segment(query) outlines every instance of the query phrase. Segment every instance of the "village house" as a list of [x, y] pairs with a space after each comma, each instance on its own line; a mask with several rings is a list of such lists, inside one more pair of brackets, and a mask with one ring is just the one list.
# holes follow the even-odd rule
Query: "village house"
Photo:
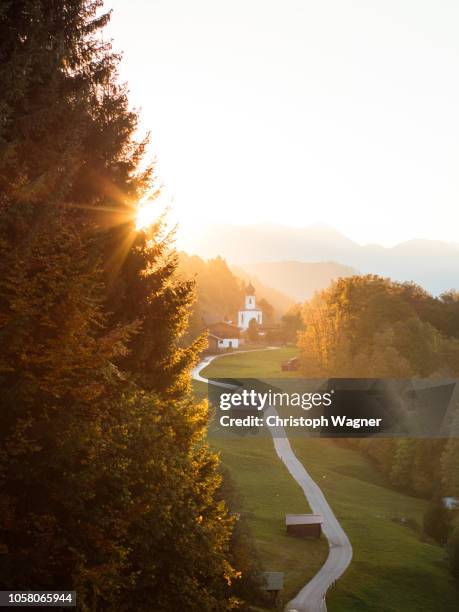
[[238, 327], [228, 322], [222, 321], [209, 326], [208, 328], [209, 332], [209, 350], [212, 352], [228, 349], [235, 349], [239, 348], [241, 331]]

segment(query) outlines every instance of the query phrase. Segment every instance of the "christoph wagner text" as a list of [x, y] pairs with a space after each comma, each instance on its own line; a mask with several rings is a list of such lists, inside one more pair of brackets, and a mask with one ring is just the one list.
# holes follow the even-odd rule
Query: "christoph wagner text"
[[295, 393], [275, 392], [271, 390], [264, 392], [260, 392], [246, 389], [238, 393], [222, 393], [220, 396], [220, 410], [229, 410], [235, 407], [240, 407], [249, 408], [260, 411], [269, 406], [276, 407], [300, 407], [305, 410], [309, 410], [313, 407], [329, 407], [332, 403], [333, 390], [329, 392], [322, 393], [318, 392], [312, 393]]
[[380, 427], [382, 422], [382, 418], [373, 418], [369, 419], [363, 418], [350, 418], [340, 415], [333, 415], [329, 418], [322, 416], [318, 418], [292, 417], [281, 417], [278, 415], [270, 415], [265, 419], [262, 417], [252, 415], [244, 417], [231, 417], [227, 415], [220, 416], [220, 425], [224, 427], [262, 427], [266, 424], [269, 427], [305, 427], [314, 429], [321, 428], [328, 428], [331, 422], [333, 427], [359, 429], [362, 427]]

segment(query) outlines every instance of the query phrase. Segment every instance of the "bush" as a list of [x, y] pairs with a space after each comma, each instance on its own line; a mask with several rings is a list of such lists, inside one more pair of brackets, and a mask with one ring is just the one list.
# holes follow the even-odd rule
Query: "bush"
[[444, 506], [441, 498], [435, 498], [429, 505], [423, 519], [423, 529], [424, 533], [435, 539], [437, 541], [442, 544], [446, 543], [450, 526], [450, 519], [448, 511]]
[[454, 578], [459, 582], [459, 526], [456, 526], [452, 531], [448, 540], [447, 545], [447, 549], [450, 571]]

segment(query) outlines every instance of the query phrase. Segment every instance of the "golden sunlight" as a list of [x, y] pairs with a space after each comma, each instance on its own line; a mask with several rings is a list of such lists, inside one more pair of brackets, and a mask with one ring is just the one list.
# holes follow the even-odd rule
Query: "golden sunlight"
[[155, 223], [158, 219], [158, 209], [157, 205], [153, 199], [149, 199], [138, 204], [136, 216], [136, 229], [139, 230], [145, 229]]

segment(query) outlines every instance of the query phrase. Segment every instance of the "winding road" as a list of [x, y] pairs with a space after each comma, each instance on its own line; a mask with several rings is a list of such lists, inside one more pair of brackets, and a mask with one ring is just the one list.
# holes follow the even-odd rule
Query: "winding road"
[[[317, 573], [286, 606], [285, 610], [289, 612], [326, 612], [327, 608], [325, 599], [327, 591], [346, 570], [352, 559], [352, 547], [348, 538], [333, 512], [321, 490], [295, 455], [283, 427], [269, 427], [277, 455], [285, 465], [288, 471], [302, 489], [313, 513], [321, 514], [323, 518], [323, 532], [328, 541], [329, 547], [329, 554], [324, 564]], [[192, 371], [192, 377], [196, 380], [208, 383], [207, 379], [201, 376], [201, 372], [211, 361], [231, 354], [232, 353], [205, 358]], [[272, 407], [265, 410], [265, 415], [276, 415], [277, 411]]]

